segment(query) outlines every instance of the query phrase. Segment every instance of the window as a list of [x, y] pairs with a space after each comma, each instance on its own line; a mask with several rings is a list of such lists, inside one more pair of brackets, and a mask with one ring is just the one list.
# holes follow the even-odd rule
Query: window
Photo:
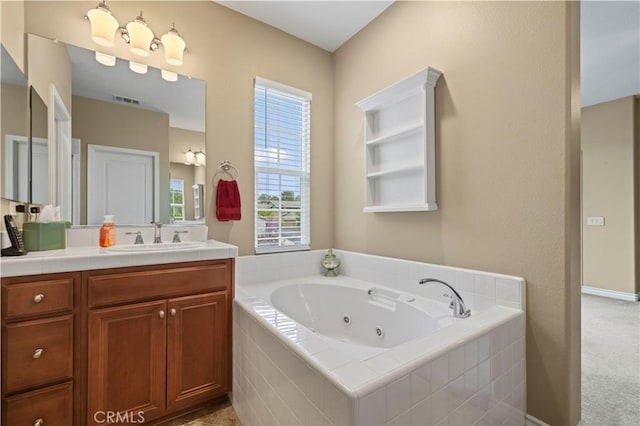
[[184, 181], [181, 179], [170, 179], [170, 216], [176, 221], [182, 221], [185, 219], [184, 214]]
[[311, 94], [294, 88], [260, 78], [255, 78], [254, 121], [255, 128], [254, 147], [255, 175], [255, 245], [256, 253], [299, 250], [309, 249], [310, 245], [310, 114]]

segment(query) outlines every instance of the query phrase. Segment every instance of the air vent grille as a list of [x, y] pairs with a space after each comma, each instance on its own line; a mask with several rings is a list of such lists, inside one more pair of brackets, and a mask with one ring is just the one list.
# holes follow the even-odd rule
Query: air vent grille
[[113, 99], [114, 101], [132, 105], [139, 105], [140, 101], [136, 99], [131, 98], [118, 95], [113, 95]]

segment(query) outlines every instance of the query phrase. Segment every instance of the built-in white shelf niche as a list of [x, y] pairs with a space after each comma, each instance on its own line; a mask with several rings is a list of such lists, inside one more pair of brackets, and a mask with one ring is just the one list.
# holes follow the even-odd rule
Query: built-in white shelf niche
[[432, 211], [437, 209], [436, 199], [435, 148], [435, 118], [434, 89], [442, 72], [429, 67], [367, 97], [355, 104], [365, 112], [366, 194], [364, 212]]

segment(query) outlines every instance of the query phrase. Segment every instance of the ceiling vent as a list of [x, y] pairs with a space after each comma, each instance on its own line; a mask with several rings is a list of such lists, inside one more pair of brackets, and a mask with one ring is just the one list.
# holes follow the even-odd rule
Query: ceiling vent
[[140, 101], [136, 99], [126, 97], [118, 95], [113, 95], [113, 100], [117, 102], [123, 103], [131, 105], [139, 105]]

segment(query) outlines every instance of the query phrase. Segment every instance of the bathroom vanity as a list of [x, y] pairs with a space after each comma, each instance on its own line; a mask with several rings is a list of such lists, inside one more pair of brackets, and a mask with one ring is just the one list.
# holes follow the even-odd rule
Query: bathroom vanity
[[[2, 425], [103, 425], [107, 416], [120, 416], [120, 422], [155, 424], [227, 394], [231, 387], [231, 305], [234, 295], [234, 267], [237, 247], [210, 241], [195, 249], [133, 253], [117, 253], [90, 247], [72, 247], [45, 255], [28, 255], [21, 259], [2, 260]], [[48, 273], [55, 269], [64, 271]]]

